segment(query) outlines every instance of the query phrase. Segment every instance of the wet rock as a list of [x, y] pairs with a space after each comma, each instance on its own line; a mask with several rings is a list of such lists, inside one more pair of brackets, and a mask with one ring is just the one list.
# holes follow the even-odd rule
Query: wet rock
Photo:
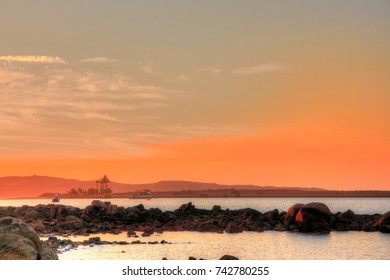
[[144, 237], [147, 237], [152, 235], [154, 232], [154, 230], [152, 229], [148, 229], [146, 230], [142, 233], [143, 238]]
[[225, 227], [225, 232], [230, 233], [240, 233], [244, 231], [238, 226], [231, 222]]
[[329, 209], [325, 204], [318, 202], [309, 203], [304, 205], [299, 211], [296, 216], [295, 221], [298, 225], [300, 231], [307, 232], [330, 232], [330, 227], [331, 213]]
[[234, 256], [229, 255], [225, 255], [223, 256], [218, 260], [238, 260], [240, 259]]
[[285, 217], [284, 225], [288, 226], [294, 223], [295, 221], [296, 216], [304, 204], [298, 203], [296, 204], [295, 204], [289, 208]]
[[88, 244], [99, 244], [101, 242], [101, 238], [99, 237], [92, 237], [88, 239]]
[[287, 228], [284, 224], [280, 223], [279, 223], [275, 225], [273, 229], [273, 230], [278, 231], [286, 231], [287, 229]]
[[387, 212], [380, 217], [377, 223], [378, 230], [384, 233], [390, 233], [390, 211], [388, 212]]

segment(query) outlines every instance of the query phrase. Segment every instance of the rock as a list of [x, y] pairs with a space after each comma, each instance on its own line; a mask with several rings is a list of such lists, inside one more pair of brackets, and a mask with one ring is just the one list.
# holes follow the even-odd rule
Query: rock
[[295, 204], [289, 208], [285, 217], [284, 225], [288, 226], [294, 223], [297, 214], [304, 204], [303, 204], [297, 203], [299, 204]]
[[127, 236], [130, 237], [135, 237], [137, 235], [135, 231], [131, 230], [130, 229], [127, 233]]
[[108, 205], [106, 209], [106, 214], [114, 216], [119, 218], [123, 218], [127, 216], [127, 213], [125, 208], [121, 206], [113, 205]]
[[384, 233], [390, 233], [390, 211], [388, 212], [387, 212], [381, 216], [376, 224], [377, 224], [379, 231], [380, 231]]
[[278, 231], [286, 231], [287, 229], [285, 225], [281, 223], [279, 223], [275, 225], [273, 229], [273, 230]]
[[211, 211], [214, 212], [218, 213], [219, 212], [221, 211], [221, 206], [219, 205], [215, 205], [213, 206]]
[[10, 233], [0, 234], [0, 259], [5, 260], [35, 260], [39, 259], [38, 254], [38, 250], [34, 242], [27, 238], [21, 235]]
[[34, 221], [30, 223], [30, 226], [36, 231], [41, 232], [45, 230], [46, 228], [44, 224], [41, 220], [34, 220]]
[[305, 232], [330, 232], [330, 227], [331, 213], [329, 209], [325, 204], [318, 202], [314, 202], [303, 205], [296, 216], [295, 221], [298, 225], [300, 231]]
[[53, 249], [41, 242], [38, 236], [32, 227], [28, 225], [21, 220], [13, 217], [4, 217], [0, 219], [0, 259], [28, 260], [51, 259], [59, 259]]
[[244, 231], [238, 226], [231, 222], [225, 227], [225, 231], [228, 233], [240, 233]]
[[347, 220], [355, 220], [356, 216], [354, 212], [351, 210], [349, 209], [343, 213], [342, 213], [336, 218]]
[[212, 219], [204, 221], [197, 223], [195, 230], [201, 232], [217, 232], [221, 230], [221, 229], [218, 222], [216, 220]]
[[196, 258], [191, 256], [187, 259], [190, 260], [196, 260]]
[[77, 230], [83, 228], [84, 224], [83, 220], [74, 216], [70, 216], [72, 215], [65, 217], [65, 221], [61, 222], [57, 225], [57, 228], [64, 229]]
[[4, 217], [0, 219], [0, 233], [4, 234], [6, 233], [10, 233], [20, 235], [30, 240], [35, 244], [36, 248], [40, 248], [41, 244], [41, 242], [38, 236], [32, 227], [28, 225], [23, 221], [19, 219], [11, 217]]
[[101, 242], [101, 238], [99, 237], [92, 237], [88, 239], [88, 243], [91, 244], [99, 244]]
[[223, 256], [218, 260], [238, 260], [240, 259], [234, 256], [229, 255], [225, 255]]
[[55, 253], [55, 249], [50, 246], [49, 246], [47, 242], [44, 242], [41, 247], [40, 249], [38, 258], [41, 260], [58, 260], [58, 256], [56, 252]]
[[131, 244], [146, 244], [146, 242], [142, 242], [139, 240], [135, 240], [137, 241], [132, 241]]
[[28, 209], [24, 216], [24, 217], [26, 221], [31, 220], [42, 220], [44, 217], [41, 213], [36, 210], [32, 208], [30, 209]]
[[179, 207], [178, 211], [181, 212], [190, 212], [195, 209], [195, 206], [191, 203], [193, 202], [190, 202], [186, 204], [183, 204]]
[[146, 230], [142, 233], [143, 238], [144, 237], [147, 237], [152, 235], [154, 232], [154, 230], [152, 229], [148, 229]]

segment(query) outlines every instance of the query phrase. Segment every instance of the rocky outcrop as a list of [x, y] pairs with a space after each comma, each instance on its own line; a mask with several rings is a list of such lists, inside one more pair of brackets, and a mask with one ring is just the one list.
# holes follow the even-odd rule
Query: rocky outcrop
[[295, 222], [298, 226], [301, 231], [306, 232], [329, 232], [330, 230], [331, 213], [329, 209], [325, 204], [318, 202], [312, 202], [314, 203], [309, 203], [302, 206], [299, 210], [295, 218]]
[[15, 207], [0, 207], [0, 216], [5, 215], [15, 217], [24, 221], [40, 234], [49, 234], [54, 233], [60, 235], [73, 234], [84, 235], [94, 233], [117, 233], [125, 231], [132, 235], [136, 232], [143, 232], [144, 236], [151, 235], [155, 232], [172, 231], [191, 231], [225, 233], [238, 233], [244, 231], [253, 231], [260, 232], [269, 230], [278, 231], [327, 232], [332, 230], [343, 231], [357, 230], [389, 232], [389, 214], [359, 215], [350, 210], [340, 213], [333, 214], [324, 203], [294, 204], [286, 212], [276, 209], [264, 213], [248, 208], [236, 210], [223, 209], [219, 206], [213, 206], [211, 210], [197, 208], [191, 202], [180, 206], [176, 211], [163, 211], [157, 208], [147, 209], [141, 204], [127, 208], [98, 200], [94, 200], [91, 204], [83, 209], [57, 204]]
[[19, 219], [11, 217], [4, 217], [0, 219], [0, 259], [27, 260], [43, 260], [58, 259], [58, 257], [54, 251], [46, 243], [42, 243], [34, 229], [23, 221]]

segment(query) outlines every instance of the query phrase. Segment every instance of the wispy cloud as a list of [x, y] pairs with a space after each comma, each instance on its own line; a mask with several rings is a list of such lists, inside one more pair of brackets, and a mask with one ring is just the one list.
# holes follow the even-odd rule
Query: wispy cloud
[[[155, 120], [160, 118], [170, 104], [171, 98], [176, 92], [157, 85], [141, 83], [124, 74], [91, 70], [86, 71], [68, 64], [60, 67], [40, 67], [33, 64], [24, 65], [12, 64], [0, 64], [0, 125], [2, 130], [1, 134], [11, 136], [5, 138], [0, 135], [0, 146], [6, 148], [8, 153], [32, 154], [44, 151], [55, 153], [83, 153], [88, 150], [101, 151], [117, 150], [119, 154], [134, 153], [143, 151], [145, 143], [152, 140], [146, 136], [153, 132], [161, 138], [166, 137]], [[115, 139], [116, 146], [108, 146]]]
[[221, 69], [217, 67], [208, 67], [204, 68], [198, 70], [201, 72], [209, 73], [216, 77], [220, 76], [221, 72], [222, 74], [222, 69]]
[[244, 75], [252, 75], [268, 73], [275, 72], [282, 72], [288, 70], [290, 67], [286, 65], [278, 63], [268, 63], [266, 64], [260, 64], [255, 66], [245, 67], [241, 67], [237, 68], [232, 71], [233, 74]]
[[46, 56], [33, 56], [29, 55], [25, 56], [17, 56], [10, 55], [6, 56], [0, 56], [0, 61], [13, 62], [33, 63], [59, 63], [63, 64], [67, 62], [62, 58], [58, 57]]
[[153, 75], [159, 75], [163, 74], [163, 73], [154, 69], [153, 62], [147, 62], [146, 64], [141, 67], [141, 71], [143, 71], [145, 73]]
[[88, 58], [80, 60], [79, 62], [84, 63], [114, 63], [118, 61], [116, 60], [111, 58], [103, 57], [91, 57], [93, 58]]

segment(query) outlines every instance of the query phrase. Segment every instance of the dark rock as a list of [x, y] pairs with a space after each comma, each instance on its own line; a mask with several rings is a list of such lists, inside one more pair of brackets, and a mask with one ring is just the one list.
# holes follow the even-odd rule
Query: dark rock
[[384, 233], [390, 233], [390, 211], [388, 212], [387, 212], [380, 217], [376, 224], [379, 230], [380, 231]]
[[190, 202], [186, 204], [183, 204], [179, 207], [178, 211], [181, 212], [190, 212], [195, 209], [195, 206], [191, 203], [193, 202]]
[[127, 232], [127, 236], [131, 237], [135, 237], [137, 235], [135, 231], [131, 230], [130, 230]]
[[65, 221], [62, 222], [57, 225], [63, 229], [67, 229], [76, 230], [81, 229], [84, 225], [83, 220], [74, 216], [70, 215], [65, 218]]
[[295, 204], [289, 208], [285, 217], [284, 225], [288, 226], [294, 223], [297, 214], [304, 204], [303, 204], [297, 203], [299, 204]]
[[225, 227], [225, 232], [230, 233], [240, 233], [244, 231], [238, 226], [231, 222]]
[[278, 231], [286, 231], [287, 229], [285, 225], [281, 223], [279, 223], [275, 225], [273, 229], [273, 230]]
[[142, 233], [143, 238], [144, 237], [147, 237], [152, 235], [154, 232], [154, 230], [152, 229], [148, 229], [146, 230]]
[[221, 210], [221, 206], [219, 205], [214, 205], [212, 208], [212, 212], [214, 212], [219, 213]]
[[329, 209], [325, 204], [318, 202], [309, 203], [304, 205], [299, 211], [296, 216], [295, 220], [299, 227], [300, 231], [307, 232], [330, 232], [330, 227], [331, 213]]
[[218, 260], [238, 260], [240, 259], [234, 256], [229, 255], [225, 255], [223, 256]]
[[88, 244], [99, 244], [101, 242], [101, 238], [99, 237], [92, 237], [88, 239]]
[[187, 259], [190, 260], [196, 260], [196, 258], [191, 256]]

